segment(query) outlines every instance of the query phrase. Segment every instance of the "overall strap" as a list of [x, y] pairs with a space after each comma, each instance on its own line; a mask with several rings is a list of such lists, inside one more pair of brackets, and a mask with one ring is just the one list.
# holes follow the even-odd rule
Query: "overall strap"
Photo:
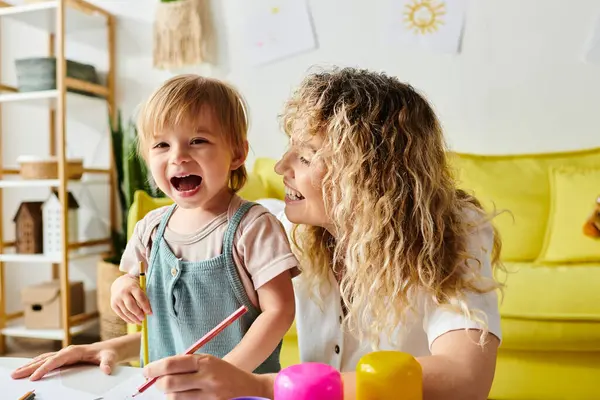
[[228, 222], [228, 226], [224, 236], [223, 245], [223, 252], [227, 258], [232, 258], [234, 241], [235, 235], [240, 224], [242, 219], [249, 210], [258, 203], [246, 202], [239, 207], [239, 208]]
[[258, 204], [257, 203], [247, 202], [242, 204], [229, 221], [227, 229], [224, 236], [223, 247], [223, 254], [225, 261], [228, 278], [231, 286], [239, 302], [247, 307], [251, 315], [257, 315], [259, 312], [257, 308], [251, 302], [240, 278], [233, 256], [233, 248], [235, 235], [241, 221], [250, 208]]
[[159, 250], [160, 245], [160, 241], [161, 241], [164, 235], [165, 230], [169, 220], [173, 213], [177, 205], [174, 202], [165, 213], [161, 219], [160, 223], [158, 226], [154, 241], [153, 242], [149, 263], [150, 270], [151, 268], [151, 264], [156, 257]]

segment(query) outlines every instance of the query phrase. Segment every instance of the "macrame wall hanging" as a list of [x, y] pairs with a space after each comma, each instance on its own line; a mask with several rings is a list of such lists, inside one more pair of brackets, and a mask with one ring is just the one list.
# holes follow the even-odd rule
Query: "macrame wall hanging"
[[200, 8], [203, 0], [160, 0], [156, 12], [154, 24], [154, 37], [153, 64], [155, 68], [162, 69], [180, 68], [185, 66], [198, 65], [204, 61], [203, 52], [203, 35]]

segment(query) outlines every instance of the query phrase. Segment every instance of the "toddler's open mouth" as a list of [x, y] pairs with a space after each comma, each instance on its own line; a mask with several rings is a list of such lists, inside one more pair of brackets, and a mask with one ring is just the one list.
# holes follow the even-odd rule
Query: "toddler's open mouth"
[[202, 177], [193, 174], [191, 175], [186, 175], [174, 177], [173, 176], [170, 180], [171, 185], [179, 192], [190, 192], [196, 190], [200, 186], [202, 181]]

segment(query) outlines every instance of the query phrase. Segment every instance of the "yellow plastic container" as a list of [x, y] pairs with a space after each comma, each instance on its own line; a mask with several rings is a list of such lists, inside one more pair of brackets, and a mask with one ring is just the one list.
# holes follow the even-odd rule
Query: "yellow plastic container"
[[380, 351], [367, 354], [360, 359], [357, 365], [356, 372], [357, 388], [357, 400], [396, 400], [400, 398], [404, 400], [422, 400], [422, 370], [421, 366], [414, 357], [406, 353], [391, 351]]

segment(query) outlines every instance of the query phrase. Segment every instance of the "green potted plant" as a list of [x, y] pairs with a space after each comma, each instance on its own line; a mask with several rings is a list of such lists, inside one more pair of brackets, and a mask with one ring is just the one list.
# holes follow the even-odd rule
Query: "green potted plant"
[[98, 308], [100, 316], [100, 335], [102, 340], [126, 334], [126, 324], [112, 310], [110, 304], [110, 288], [114, 280], [121, 275], [119, 264], [127, 243], [128, 221], [128, 213], [134, 200], [134, 193], [138, 190], [143, 190], [153, 197], [164, 197], [163, 193], [154, 184], [144, 161], [137, 153], [137, 130], [135, 124], [130, 118], [125, 126], [123, 125], [120, 111], [115, 125], [110, 123], [111, 129], [112, 149], [116, 172], [116, 189], [118, 201], [118, 224], [111, 233], [112, 243], [112, 252], [98, 263], [97, 276], [97, 282]]

